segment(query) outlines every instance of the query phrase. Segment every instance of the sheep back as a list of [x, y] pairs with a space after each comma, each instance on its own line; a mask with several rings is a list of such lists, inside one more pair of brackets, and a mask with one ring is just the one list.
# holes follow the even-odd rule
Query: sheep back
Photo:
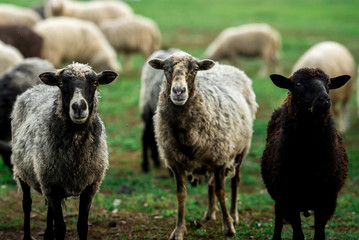
[[40, 84], [28, 90], [24, 93], [20, 95], [15, 103], [12, 115], [12, 139], [13, 153], [11, 160], [14, 166], [14, 180], [20, 178], [30, 186], [42, 193], [46, 197], [51, 190], [54, 184], [61, 186], [64, 190], [64, 197], [71, 196], [77, 196], [84, 190], [86, 186], [92, 185], [98, 190], [108, 166], [108, 156], [105, 131], [104, 125], [97, 114], [95, 114], [90, 127], [84, 126], [76, 128], [69, 126], [70, 122], [63, 121], [56, 109], [60, 97], [58, 88]]
[[93, 68], [97, 72], [109, 69], [116, 71], [120, 71], [120, 66], [117, 60], [117, 56], [115, 51], [97, 26], [90, 22], [73, 18], [65, 17], [59, 17], [43, 20], [34, 26], [35, 31], [44, 38], [43, 56], [51, 62], [59, 69], [64, 61], [76, 61], [84, 63], [89, 63]]
[[241, 71], [233, 67], [224, 65], [217, 64], [212, 69], [205, 71], [199, 71], [197, 75], [198, 87], [198, 92], [188, 99], [186, 103], [178, 109], [171, 101], [167, 93], [168, 92], [166, 80], [164, 80], [161, 89], [158, 105], [154, 119], [156, 139], [158, 143], [160, 155], [166, 160], [167, 165], [171, 166], [171, 161], [175, 161], [188, 171], [194, 174], [210, 174], [214, 166], [221, 166], [225, 165], [228, 170], [232, 170], [235, 165], [234, 159], [236, 155], [249, 150], [252, 133], [252, 126], [257, 107], [255, 99], [255, 95], [251, 88], [251, 80]]
[[36, 12], [30, 8], [16, 6], [11, 4], [0, 4], [0, 23], [3, 24], [22, 24], [31, 27], [37, 22], [41, 20], [41, 16]]
[[161, 34], [156, 23], [152, 20], [148, 18], [141, 16], [137, 15], [132, 17], [124, 18], [119, 18], [105, 21], [100, 24], [100, 28], [107, 38], [112, 46], [119, 52], [130, 53], [142, 53], [145, 57], [149, 57], [151, 53], [160, 48], [161, 44]]
[[279, 51], [281, 46], [280, 45], [281, 40], [280, 35], [277, 31], [270, 26], [266, 24], [246, 24], [236, 27], [231, 27], [226, 29], [221, 32], [218, 36], [209, 46], [206, 50], [204, 54], [204, 58], [209, 58], [214, 60], [218, 60], [225, 59], [230, 57], [234, 54], [249, 57], [255, 57], [263, 55], [264, 56], [271, 55], [275, 56]]

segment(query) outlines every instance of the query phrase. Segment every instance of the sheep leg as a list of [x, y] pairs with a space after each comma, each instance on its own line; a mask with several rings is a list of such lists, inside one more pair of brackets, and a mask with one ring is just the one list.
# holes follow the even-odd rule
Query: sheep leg
[[125, 53], [124, 56], [124, 67], [125, 71], [128, 71], [132, 69], [131, 58], [130, 54], [129, 53]]
[[147, 149], [148, 151], [149, 146], [148, 142], [151, 141], [150, 138], [151, 137], [150, 130], [150, 126], [149, 128], [148, 123], [147, 121], [144, 125], [144, 129], [142, 137], [142, 161], [141, 168], [142, 166], [142, 171], [146, 173], [149, 172], [149, 166], [148, 153]]
[[231, 202], [230, 213], [234, 221], [235, 226], [236, 225], [239, 224], [239, 218], [237, 208], [238, 189], [240, 181], [240, 167], [245, 155], [244, 153], [248, 151], [245, 151], [241, 154], [237, 155], [235, 160], [236, 164], [238, 164], [235, 169], [235, 175], [231, 180]]
[[88, 218], [91, 205], [92, 201], [92, 199], [95, 193], [95, 189], [93, 185], [92, 185], [90, 186], [89, 186], [82, 192], [80, 196], [79, 213], [77, 226], [77, 230], [79, 237], [80, 240], [84, 240], [87, 239], [88, 227]]
[[336, 205], [336, 201], [336, 197], [328, 197], [324, 199], [335, 199], [334, 201], [329, 201], [327, 200], [326, 204], [317, 209], [314, 210], [315, 224], [315, 229], [314, 240], [324, 240], [325, 238], [325, 227], [327, 223], [330, 218], [334, 213]]
[[155, 131], [151, 130], [151, 156], [154, 162], [155, 166], [155, 167], [159, 168], [161, 167], [161, 163], [159, 159], [159, 157], [157, 145], [154, 134], [154, 132]]
[[220, 166], [215, 168], [215, 192], [220, 204], [222, 212], [222, 224], [223, 232], [225, 237], [230, 236], [234, 236], [236, 232], [233, 224], [233, 220], [228, 211], [225, 200], [225, 187], [224, 189], [225, 181], [225, 168], [224, 166]]
[[171, 166], [171, 168], [170, 168], [174, 175], [176, 183], [177, 189], [178, 214], [177, 219], [176, 227], [172, 233], [169, 239], [172, 240], [176, 239], [177, 240], [182, 240], [186, 231], [185, 220], [185, 203], [187, 196], [186, 183], [186, 179], [185, 172], [181, 167], [177, 166]]
[[62, 191], [58, 189], [53, 189], [53, 193], [55, 193], [56, 194], [51, 194], [47, 196], [48, 207], [52, 213], [55, 225], [54, 231], [55, 239], [63, 239], [65, 238], [66, 228], [65, 221], [64, 223], [62, 209], [61, 205], [62, 199], [57, 193]]
[[46, 240], [52, 240], [54, 239], [53, 228], [53, 223], [54, 219], [52, 209], [49, 207], [48, 206], [47, 213], [47, 226], [45, 231], [44, 238]]
[[275, 203], [275, 221], [274, 234], [272, 240], [281, 240], [281, 234], [283, 226], [283, 216], [280, 207], [281, 206], [277, 203]]
[[215, 190], [215, 183], [216, 182], [212, 181], [208, 183], [208, 206], [207, 210], [204, 215], [204, 219], [207, 220], [216, 220], [216, 214], [218, 211], [218, 209], [216, 205]]
[[23, 198], [22, 202], [24, 215], [24, 238], [22, 239], [27, 240], [32, 239], [30, 232], [30, 215], [32, 203], [31, 194], [29, 185], [20, 179], [19, 180], [23, 193]]
[[300, 212], [287, 209], [285, 210], [283, 210], [284, 218], [288, 220], [288, 221], [291, 225], [293, 230], [293, 240], [305, 240], [304, 235], [302, 231], [300, 215]]

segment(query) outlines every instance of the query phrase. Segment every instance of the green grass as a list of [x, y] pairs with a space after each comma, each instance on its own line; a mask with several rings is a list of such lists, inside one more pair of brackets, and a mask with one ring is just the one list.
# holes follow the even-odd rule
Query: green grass
[[[180, 48], [198, 57], [202, 55], [206, 47], [223, 28], [253, 22], [266, 22], [278, 29], [282, 36], [281, 64], [285, 75], [289, 75], [293, 64], [306, 49], [318, 42], [328, 40], [338, 41], [347, 47], [359, 63], [359, 28], [358, 1], [326, 0], [308, 0], [298, 1], [276, 0], [270, 1], [248, 0], [184, 0], [180, 1], [160, 0], [128, 1], [136, 13], [152, 18], [158, 23], [163, 36], [163, 46]], [[144, 61], [143, 57], [138, 55], [133, 58], [134, 69], [129, 72], [121, 73], [116, 83], [101, 87], [101, 95], [99, 111], [107, 129], [111, 165], [103, 182], [101, 190], [94, 200], [94, 206], [100, 206], [107, 211], [118, 209], [119, 215], [128, 216], [137, 213], [143, 213], [153, 216], [161, 216], [174, 228], [176, 213], [175, 183], [165, 170], [156, 170], [149, 174], [140, 173], [141, 151], [140, 137], [142, 128], [138, 108], [138, 101], [140, 85], [140, 69]], [[262, 61], [240, 58], [241, 67], [253, 80], [253, 86], [260, 107], [254, 125], [254, 131], [251, 151], [243, 164], [239, 198], [239, 209], [242, 224], [236, 226], [237, 234], [236, 239], [247, 239], [251, 236], [256, 239], [267, 239], [271, 237], [274, 223], [273, 204], [262, 183], [258, 159], [261, 155], [265, 144], [267, 122], [273, 110], [278, 106], [287, 92], [274, 86], [268, 78], [261, 78], [256, 76]], [[359, 136], [359, 121], [356, 112], [356, 105], [354, 97], [350, 103], [351, 121], [351, 128], [344, 136], [350, 160], [349, 173], [347, 182], [339, 197], [336, 213], [327, 226], [327, 237], [331, 239], [359, 239], [359, 152], [358, 148]], [[207, 203], [207, 185], [203, 183], [196, 187], [188, 186], [188, 196], [186, 206], [186, 221], [200, 220]], [[0, 162], [0, 207], [9, 201], [9, 193], [16, 191], [16, 185], [5, 166]], [[204, 239], [209, 236], [221, 236], [220, 222], [216, 220], [216, 227], [210, 229], [188, 230], [187, 239]], [[9, 221], [0, 224], [0, 229], [5, 230], [21, 226], [21, 215], [16, 215]], [[303, 219], [303, 229], [310, 240], [313, 236], [313, 217]], [[0, 2], [15, 3], [24, 7], [39, 0], [13, 0]], [[90, 217], [90, 221], [105, 221], [104, 216], [95, 211]], [[292, 232], [290, 227], [285, 225], [283, 235], [284, 239], [290, 239]], [[10, 212], [4, 206], [0, 211], [0, 219]], [[38, 212], [44, 211], [44, 206], [32, 206]], [[143, 239], [151, 239], [149, 234], [143, 231]], [[134, 224], [135, 231], [141, 231], [141, 225]], [[112, 205], [117, 198], [122, 202], [117, 206]], [[123, 235], [120, 239], [131, 239], [130, 235]], [[133, 193], [127, 194], [123, 192], [127, 189], [132, 189]], [[77, 211], [70, 203], [70, 211]], [[171, 230], [161, 237], [168, 237]], [[119, 61], [123, 64], [123, 58], [119, 55]], [[43, 227], [44, 221], [36, 223]], [[112, 239], [105, 235], [103, 239]], [[161, 226], [156, 226], [159, 231]]]

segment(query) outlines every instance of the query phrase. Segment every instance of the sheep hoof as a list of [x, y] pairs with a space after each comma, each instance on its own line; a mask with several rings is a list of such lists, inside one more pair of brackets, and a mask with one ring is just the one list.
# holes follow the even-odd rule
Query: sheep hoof
[[232, 217], [234, 222], [233, 223], [234, 225], [238, 225], [239, 223], [239, 216], [238, 212], [234, 212], [236, 213], [231, 213], [231, 217]]
[[216, 215], [217, 211], [215, 210], [211, 211], [207, 210], [204, 214], [204, 220], [214, 220], [212, 221], [216, 220]]
[[169, 239], [170, 240], [183, 240], [184, 236], [184, 234], [185, 234], [187, 230], [186, 231], [186, 227], [176, 227], [172, 233]]
[[227, 225], [223, 225], [223, 233], [225, 238], [228, 237], [233, 237], [237, 234], [236, 233], [233, 223], [228, 223]]

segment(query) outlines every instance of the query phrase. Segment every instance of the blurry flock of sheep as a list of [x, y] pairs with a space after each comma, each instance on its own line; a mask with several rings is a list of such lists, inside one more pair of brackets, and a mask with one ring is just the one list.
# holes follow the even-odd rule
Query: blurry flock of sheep
[[[98, 190], [109, 164], [105, 128], [97, 112], [97, 86], [112, 83], [122, 69], [117, 58], [118, 53], [124, 54], [124, 71], [131, 69], [131, 54], [140, 53], [148, 60], [141, 72], [140, 111], [144, 125], [142, 139], [142, 171], [149, 172], [149, 149], [156, 166], [160, 166], [162, 158], [174, 175], [177, 186], [178, 218], [170, 239], [184, 239], [185, 229], [186, 174], [195, 179], [205, 175], [208, 179], [208, 207], [204, 217], [209, 220], [214, 220], [218, 211], [216, 197], [220, 204], [222, 212], [223, 233], [226, 237], [235, 235], [234, 225], [239, 223], [237, 200], [241, 164], [250, 149], [253, 122], [258, 108], [250, 77], [236, 67], [238, 56], [261, 57], [264, 63], [259, 75], [280, 72], [279, 55], [281, 48], [281, 35], [268, 24], [250, 24], [224, 29], [204, 52], [204, 60], [199, 60], [178, 49], [161, 50], [161, 34], [155, 22], [148, 18], [135, 14], [126, 3], [114, 0], [82, 2], [66, 0], [48, 0], [39, 11], [7, 4], [0, 4], [0, 136], [0, 153], [23, 191], [24, 239], [30, 239], [31, 187], [42, 193], [48, 206], [45, 239], [63, 239], [66, 231], [61, 205], [62, 200], [70, 196], [80, 196], [79, 216], [77, 228], [80, 239], [87, 239], [87, 221], [92, 199]], [[338, 193], [344, 183], [347, 173], [348, 158], [330, 112], [332, 108], [340, 132], [345, 132], [349, 126], [347, 104], [354, 94], [354, 81], [347, 81], [355, 76], [355, 62], [348, 50], [339, 43], [327, 41], [317, 44], [304, 53], [292, 69], [293, 75], [288, 78], [277, 74], [270, 75], [274, 84], [289, 91], [284, 104], [273, 113], [267, 129], [267, 144], [262, 157], [262, 176], [270, 195], [276, 202], [274, 239], [281, 239], [283, 218], [293, 226], [293, 239], [304, 239], [300, 224], [300, 212], [315, 211], [315, 239], [325, 239], [324, 227], [334, 212]], [[231, 205], [228, 212], [225, 200], [224, 184], [226, 176], [231, 176]], [[213, 62], [227, 60], [232, 66]], [[300, 179], [304, 171], [308, 176], [306, 180]]]

